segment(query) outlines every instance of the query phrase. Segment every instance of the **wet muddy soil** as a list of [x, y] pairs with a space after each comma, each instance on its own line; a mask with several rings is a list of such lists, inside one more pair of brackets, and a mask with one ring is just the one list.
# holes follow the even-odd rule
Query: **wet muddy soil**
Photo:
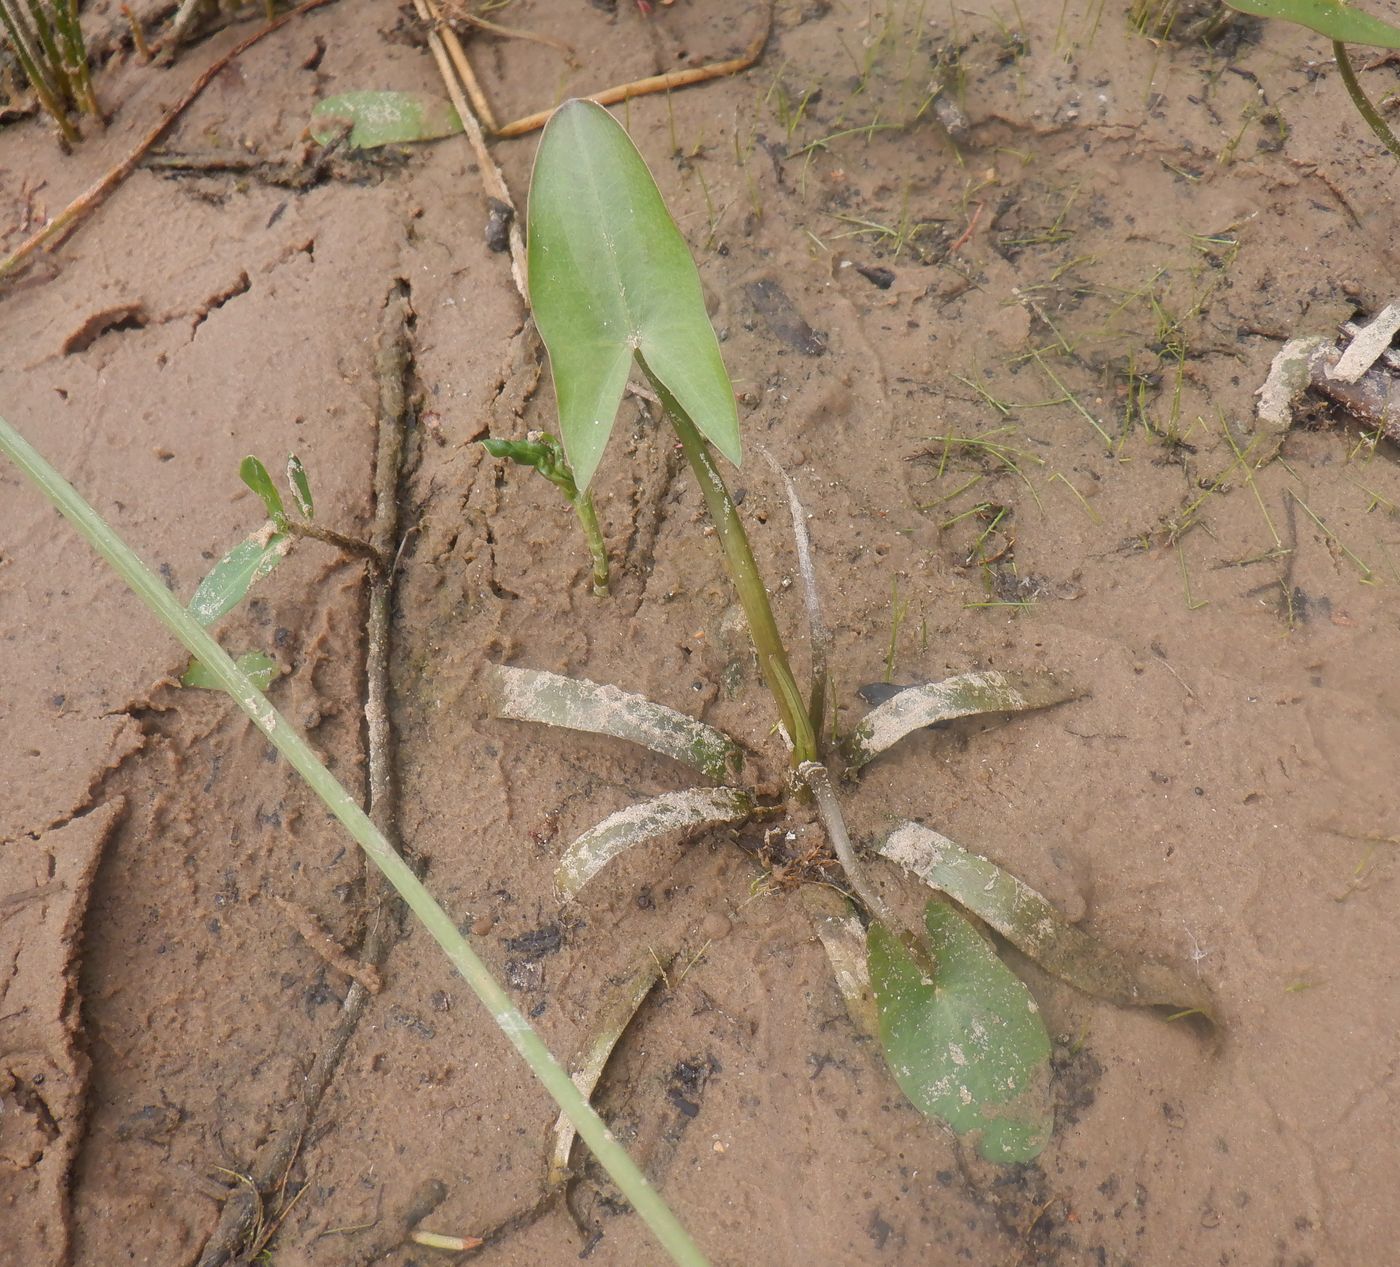
[[[408, 294], [411, 411], [392, 639], [398, 830], [430, 886], [561, 1056], [579, 1048], [608, 989], [653, 950], [684, 965], [650, 996], [610, 1065], [596, 1103], [715, 1263], [1341, 1264], [1382, 1261], [1398, 1239], [1396, 765], [1400, 744], [1400, 480], [1394, 447], [1323, 405], [1307, 408], [1271, 458], [1253, 432], [1255, 395], [1283, 341], [1377, 311], [1397, 290], [1395, 165], [1351, 111], [1323, 39], [1240, 18], [1209, 47], [1102, 2], [779, 4], [763, 58], [744, 74], [619, 107], [694, 249], [739, 399], [749, 459], [733, 479], [798, 662], [807, 654], [786, 501], [759, 449], [786, 468], [807, 505], [846, 725], [861, 713], [858, 686], [989, 668], [1067, 673], [1085, 695], [1047, 712], [920, 734], [845, 793], [857, 843], [914, 818], [997, 860], [1110, 944], [1175, 961], [1219, 997], [1223, 1039], [1084, 997], [1020, 962], [1055, 1037], [1055, 1139], [1035, 1165], [991, 1169], [909, 1107], [847, 1015], [793, 877], [749, 831], [654, 843], [616, 862], [568, 912], [554, 898], [553, 864], [568, 840], [636, 798], [686, 786], [680, 767], [619, 743], [489, 718], [482, 669], [492, 660], [571, 673], [639, 692], [731, 731], [772, 779], [785, 761], [696, 490], [642, 401], [627, 398], [596, 491], [617, 574], [612, 598], [596, 600], [572, 515], [550, 487], [487, 459], [476, 440], [550, 427], [554, 401], [504, 255], [490, 249], [483, 179], [464, 139], [318, 162], [303, 129], [318, 98], [356, 88], [440, 89], [411, 8], [343, 0], [291, 22], [215, 79], [141, 168], [57, 249], [0, 292], [0, 411], [54, 461], [182, 598], [261, 514], [235, 474], [244, 454], [304, 459], [324, 522], [368, 532], [379, 397], [377, 346], [386, 303]], [[359, 855], [263, 740], [222, 697], [177, 688], [183, 654], [10, 466], [0, 472], [0, 1260], [32, 1265], [211, 1262], [221, 1216], [295, 1107], [352, 987], [343, 970], [373, 917]], [[453, 1261], [404, 1239], [410, 1227], [466, 1237], [502, 1229], [476, 1257], [497, 1264], [661, 1262], [650, 1235], [585, 1160], [570, 1199], [538, 1216], [553, 1109], [426, 935], [411, 927], [398, 942], [294, 1158], [253, 1202], [265, 1260], [280, 1266]], [[570, 42], [577, 66], [550, 45], [476, 34], [469, 48], [500, 120], [615, 82], [737, 54], [764, 20], [752, 5], [516, 0], [495, 19]], [[277, 657], [273, 700], [353, 789], [365, 784], [365, 566], [309, 542], [218, 628], [224, 645]], [[0, 249], [8, 249], [109, 167], [247, 23], [196, 41], [166, 70], [115, 53], [97, 76], [113, 124], [66, 159], [33, 119], [0, 128]], [[492, 147], [522, 207], [535, 140]], [[1361, 58], [1373, 99], [1396, 89], [1394, 62]]]

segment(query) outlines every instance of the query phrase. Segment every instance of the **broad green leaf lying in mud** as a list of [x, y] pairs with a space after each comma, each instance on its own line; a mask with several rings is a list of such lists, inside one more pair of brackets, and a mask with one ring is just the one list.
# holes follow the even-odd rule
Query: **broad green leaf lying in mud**
[[742, 750], [723, 733], [681, 713], [615, 687], [546, 672], [501, 665], [487, 665], [484, 677], [489, 703], [497, 717], [534, 722], [625, 739], [686, 764], [716, 782], [722, 782], [742, 767]]
[[1042, 968], [1086, 993], [1121, 1005], [1166, 1007], [1213, 1018], [1210, 994], [1199, 981], [1191, 981], [1166, 964], [1136, 959], [1105, 946], [1075, 927], [1043, 896], [991, 862], [968, 851], [942, 835], [914, 823], [905, 823], [889, 835], [877, 852], [899, 864], [985, 921]]
[[[276, 661], [264, 652], [255, 650], [243, 653], [235, 659], [235, 664], [248, 678], [258, 690], [263, 691], [280, 675], [280, 667]], [[188, 688], [223, 690], [223, 685], [200, 661], [192, 661], [181, 678], [181, 685]]]
[[984, 938], [949, 903], [932, 900], [924, 913], [930, 945], [908, 945], [881, 924], [872, 924], [868, 933], [869, 965], [879, 1016], [880, 1037], [889, 1066], [902, 1091], [919, 1110], [950, 1125], [960, 1135], [974, 1135], [979, 1153], [988, 1161], [1006, 1164], [1032, 1161], [1048, 1144], [1054, 1120], [1050, 1092], [1050, 1041], [1037, 1007], [1027, 988], [1000, 960]]
[[355, 91], [323, 99], [313, 109], [309, 131], [318, 144], [326, 145], [348, 133], [346, 144], [352, 148], [375, 148], [389, 144], [427, 141], [463, 132], [461, 121], [450, 101], [427, 94], [381, 91]]
[[908, 687], [869, 712], [857, 726], [844, 747], [849, 770], [856, 771], [910, 733], [936, 723], [974, 714], [1024, 711], [1046, 707], [1074, 698], [1078, 693], [1074, 687], [1052, 673], [1010, 674], [994, 671], [962, 674], [943, 681]]
[[[673, 957], [670, 953], [661, 958], [649, 953], [631, 974], [611, 986], [592, 1016], [593, 1029], [583, 1048], [570, 1064], [570, 1077], [584, 1097], [590, 1101], [614, 1048], [659, 978], [664, 975]], [[569, 1159], [577, 1131], [567, 1115], [561, 1112], [554, 1128], [554, 1140], [547, 1180], [550, 1188], [565, 1183], [570, 1178]]]
[[1389, 48], [1400, 48], [1400, 29], [1361, 10], [1349, 7], [1338, 0], [1225, 0], [1233, 9], [1259, 17], [1284, 19], [1306, 27], [1333, 40]]
[[223, 557], [201, 582], [189, 604], [189, 614], [203, 626], [208, 626], [239, 603], [253, 584], [271, 572], [284, 557], [291, 543], [287, 535], [271, 531], [270, 523], [262, 531], [244, 539]]
[[738, 822], [748, 817], [754, 808], [750, 798], [734, 788], [722, 787], [711, 789], [698, 788], [669, 793], [632, 805], [611, 815], [574, 841], [565, 852], [556, 871], [556, 885], [562, 898], [571, 899], [610, 861], [628, 848], [671, 832]]
[[736, 465], [740, 460], [739, 426], [733, 391], [704, 302], [698, 271], [645, 163], [624, 129], [600, 105], [575, 99], [559, 106], [544, 130], [535, 162], [528, 207], [528, 266], [531, 303], [538, 328], [549, 353], [558, 404], [561, 437], [580, 491], [587, 488], [608, 440], [635, 356], [676, 401], [703, 435]]

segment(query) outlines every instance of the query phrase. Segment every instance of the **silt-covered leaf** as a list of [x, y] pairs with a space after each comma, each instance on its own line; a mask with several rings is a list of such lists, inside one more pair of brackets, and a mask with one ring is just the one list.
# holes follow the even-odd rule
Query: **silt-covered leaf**
[[1363, 11], [1333, 0], [1226, 0], [1230, 7], [1254, 16], [1287, 20], [1308, 28], [1333, 40], [1387, 48], [1400, 48], [1400, 29]]
[[879, 1029], [867, 958], [867, 935], [850, 902], [833, 889], [825, 886], [807, 885], [801, 889], [803, 903], [812, 919], [815, 932], [827, 955], [837, 986], [850, 1017], [858, 1032], [870, 1039], [879, 1039]]
[[601, 105], [576, 99], [559, 106], [544, 130], [535, 162], [528, 207], [528, 264], [531, 305], [549, 354], [560, 418], [560, 434], [580, 491], [586, 489], [603, 454], [635, 356], [677, 402], [702, 434], [736, 465], [740, 460], [739, 426], [733, 391], [705, 305], [698, 271], [644, 161], [625, 131]]
[[289, 456], [287, 467], [287, 479], [301, 515], [308, 521], [314, 519], [314, 504], [308, 476], [303, 464], [297, 455], [293, 454]]
[[566, 850], [556, 870], [556, 886], [562, 898], [571, 899], [610, 861], [628, 848], [672, 832], [742, 821], [752, 813], [753, 803], [745, 793], [728, 787], [710, 789], [698, 788], [664, 794], [630, 806], [611, 815], [576, 839]]
[[389, 144], [427, 141], [463, 132], [461, 120], [449, 100], [427, 94], [386, 91], [353, 91], [326, 98], [313, 107], [309, 131], [318, 144], [325, 145], [348, 133], [347, 143], [350, 148], [374, 148]]
[[1033, 1161], [1048, 1143], [1054, 1121], [1050, 1091], [1050, 1041], [1038, 1009], [1026, 986], [1004, 965], [981, 934], [948, 903], [933, 900], [924, 911], [929, 946], [911, 945], [877, 922], [868, 931], [869, 968], [879, 1015], [880, 1036], [886, 1059], [900, 1088], [920, 1111], [975, 1139], [979, 1153], [988, 1161], [1005, 1164]]
[[877, 852], [899, 864], [982, 919], [1045, 970], [1085, 992], [1121, 1005], [1160, 1006], [1212, 1018], [1212, 1001], [1202, 983], [1190, 979], [1166, 964], [1130, 956], [1105, 946], [1073, 925], [1042, 895], [990, 861], [968, 851], [942, 835], [914, 823], [904, 823], [887, 837]]
[[[584, 1047], [570, 1064], [570, 1078], [587, 1100], [591, 1098], [614, 1048], [659, 978], [663, 976], [673, 956], [668, 954], [663, 958], [649, 953], [628, 976], [612, 984], [591, 1017], [592, 1030]], [[554, 1127], [554, 1139], [547, 1181], [551, 1188], [570, 1179], [569, 1159], [577, 1131], [567, 1114], [561, 1113]]]
[[488, 665], [484, 673], [488, 699], [497, 717], [535, 722], [626, 739], [685, 764], [720, 783], [742, 767], [742, 752], [736, 743], [723, 733], [691, 717], [618, 688], [546, 672], [501, 665]]
[[[264, 652], [255, 650], [243, 653], [235, 659], [235, 664], [248, 678], [259, 691], [266, 691], [268, 687], [280, 674], [280, 667], [276, 661]], [[223, 689], [223, 684], [199, 661], [193, 659], [181, 678], [181, 685], [188, 688], [207, 689]]]
[[1042, 708], [1074, 698], [1078, 692], [1066, 681], [1051, 673], [1018, 674], [990, 671], [962, 674], [940, 682], [917, 685], [902, 689], [863, 717], [844, 746], [849, 769], [857, 770], [912, 732], [937, 723], [974, 714], [1024, 711]]
[[290, 538], [284, 534], [262, 532], [244, 539], [223, 557], [201, 582], [189, 604], [189, 612], [201, 625], [208, 626], [239, 603], [253, 583], [265, 576], [282, 560], [290, 546]]

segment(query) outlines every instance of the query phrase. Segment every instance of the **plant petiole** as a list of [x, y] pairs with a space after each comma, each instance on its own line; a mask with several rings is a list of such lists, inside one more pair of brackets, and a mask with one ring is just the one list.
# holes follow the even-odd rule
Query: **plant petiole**
[[593, 565], [593, 593], [599, 597], [607, 597], [609, 592], [609, 566], [606, 545], [591, 491], [587, 489], [581, 494], [562, 446], [556, 438], [548, 433], [532, 432], [526, 441], [512, 441], [489, 438], [481, 442], [492, 456], [532, 468], [561, 491], [575, 511], [586, 539]]
[[1334, 56], [1345, 87], [1358, 111], [1376, 136], [1396, 158], [1400, 160], [1400, 143], [1359, 84], [1349, 57], [1342, 42], [1333, 40]]
[[747, 619], [764, 680], [775, 700], [783, 724], [792, 743], [794, 765], [817, 760], [818, 750], [813, 724], [795, 680], [771, 607], [766, 588], [756, 565], [744, 527], [735, 504], [697, 428], [664, 384], [651, 373], [639, 353], [636, 359], [659, 398], [673, 426], [698, 483]]

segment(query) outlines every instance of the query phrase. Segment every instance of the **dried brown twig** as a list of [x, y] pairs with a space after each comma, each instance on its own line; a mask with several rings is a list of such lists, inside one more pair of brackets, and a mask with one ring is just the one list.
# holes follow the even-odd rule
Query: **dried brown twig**
[[[367, 929], [355, 959], [353, 977], [337, 1020], [307, 1073], [301, 1096], [283, 1113], [279, 1129], [261, 1150], [248, 1176], [249, 1184], [228, 1196], [218, 1226], [199, 1258], [199, 1267], [220, 1267], [245, 1248], [260, 1216], [261, 1194], [283, 1185], [305, 1141], [307, 1132], [368, 1003], [389, 949], [399, 935], [400, 923], [392, 896], [378, 872], [366, 870]], [[409, 298], [401, 284], [390, 293], [381, 321], [376, 369], [379, 384], [378, 441], [375, 468], [375, 513], [370, 543], [381, 557], [394, 558], [399, 531], [398, 489], [403, 458], [403, 431], [408, 409], [406, 382], [410, 373]], [[397, 791], [392, 775], [393, 760], [389, 697], [393, 568], [369, 570], [365, 705], [370, 818], [389, 839], [396, 839]], [[349, 963], [336, 965], [350, 973]]]
[[[774, 0], [764, 6], [763, 25], [743, 54], [738, 57], [684, 70], [655, 75], [608, 88], [587, 96], [600, 105], [613, 105], [641, 96], [685, 87], [736, 74], [754, 65], [762, 54], [771, 32], [774, 12]], [[496, 135], [503, 139], [518, 137], [543, 127], [553, 112], [552, 107], [514, 121], [494, 130]]]

